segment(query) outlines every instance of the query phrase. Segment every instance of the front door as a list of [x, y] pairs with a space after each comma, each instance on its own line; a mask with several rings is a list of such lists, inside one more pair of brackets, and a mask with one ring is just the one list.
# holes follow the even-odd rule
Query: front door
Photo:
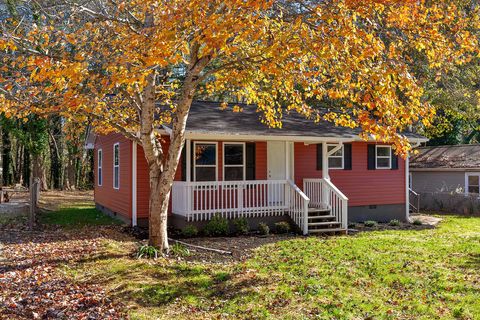
[[[282, 141], [267, 141], [267, 160], [268, 180], [286, 180], [286, 143]], [[280, 185], [277, 184], [269, 186], [268, 191], [268, 200], [270, 205], [280, 205], [283, 203], [284, 195], [285, 195], [284, 186], [280, 187]]]

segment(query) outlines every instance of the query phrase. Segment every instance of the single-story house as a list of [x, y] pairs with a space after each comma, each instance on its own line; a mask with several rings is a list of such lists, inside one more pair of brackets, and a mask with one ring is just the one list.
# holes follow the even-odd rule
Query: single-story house
[[430, 146], [417, 148], [418, 153], [412, 156], [410, 161], [411, 187], [416, 193], [435, 193], [437, 192], [471, 194], [479, 194], [480, 176], [480, 144], [473, 144], [471, 145], [460, 145]]
[[[169, 222], [178, 228], [190, 223], [204, 223], [217, 213], [227, 218], [247, 217], [254, 228], [261, 221], [271, 223], [284, 219], [291, 219], [305, 234], [329, 231], [346, 231], [348, 221], [363, 221], [367, 220], [386, 221], [393, 219], [406, 220], [409, 214], [408, 193], [408, 162], [394, 155], [391, 145], [360, 139], [357, 130], [335, 126], [327, 121], [316, 124], [299, 116], [287, 115], [283, 121], [283, 128], [269, 128], [260, 121], [260, 115], [254, 106], [241, 105], [243, 111], [239, 113], [221, 109], [220, 103], [195, 101], [192, 106], [186, 129], [186, 142], [172, 190]], [[95, 151], [95, 203], [99, 209], [116, 215], [132, 225], [145, 225], [148, 219], [149, 193], [148, 171], [142, 148], [120, 134], [98, 135], [92, 144]], [[164, 145], [168, 149], [170, 129], [165, 126], [159, 129]], [[425, 138], [415, 134], [406, 133], [412, 143], [425, 142]]]

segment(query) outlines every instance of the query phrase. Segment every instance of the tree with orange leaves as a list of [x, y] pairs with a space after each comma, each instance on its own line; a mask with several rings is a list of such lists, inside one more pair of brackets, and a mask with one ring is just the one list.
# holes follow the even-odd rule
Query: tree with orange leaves
[[[340, 126], [360, 127], [366, 139], [370, 134], [377, 139], [394, 143], [398, 154], [406, 154], [410, 148], [407, 139], [400, 133], [407, 127], [420, 121], [428, 124], [434, 112], [423, 100], [423, 90], [412, 72], [411, 62], [419, 53], [427, 59], [429, 68], [440, 70], [448, 64], [467, 61], [478, 52], [479, 22], [477, 7], [468, 11], [447, 1], [307, 1], [229, 0], [216, 1], [178, 0], [129, 0], [125, 1], [103, 0], [79, 1], [71, 0], [53, 0], [54, 6], [32, 4], [26, 18], [16, 22], [3, 20], [0, 47], [4, 63], [0, 79], [1, 108], [6, 115], [21, 117], [32, 113], [41, 114], [58, 113], [74, 121], [92, 120], [99, 133], [118, 132], [143, 146], [149, 168], [150, 182], [150, 244], [168, 251], [167, 230], [167, 213], [171, 187], [185, 139], [185, 128], [190, 106], [196, 95], [231, 97], [255, 106], [261, 112], [266, 125], [280, 127], [282, 118], [293, 111], [315, 121], [331, 121]], [[169, 151], [163, 150], [156, 128], [167, 123], [173, 126]], [[317, 101], [334, 101], [337, 108], [317, 109], [313, 107]]]

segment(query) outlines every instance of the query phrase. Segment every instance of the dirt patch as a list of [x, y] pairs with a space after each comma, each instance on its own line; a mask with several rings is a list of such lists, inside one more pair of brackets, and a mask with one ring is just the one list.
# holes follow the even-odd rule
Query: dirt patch
[[211, 251], [193, 248], [186, 246], [189, 250], [191, 255], [184, 259], [188, 261], [217, 262], [242, 261], [252, 256], [256, 248], [268, 244], [292, 239], [301, 236], [289, 235], [270, 235], [266, 236], [247, 236], [229, 237], [207, 238], [178, 239], [189, 244], [210, 248], [222, 250], [231, 252], [231, 255], [225, 254], [221, 254]]
[[443, 219], [441, 218], [427, 215], [423, 215], [419, 214], [421, 215], [413, 215], [409, 218], [412, 222], [416, 220], [420, 221], [422, 224], [423, 225], [428, 225], [434, 227], [438, 225]]

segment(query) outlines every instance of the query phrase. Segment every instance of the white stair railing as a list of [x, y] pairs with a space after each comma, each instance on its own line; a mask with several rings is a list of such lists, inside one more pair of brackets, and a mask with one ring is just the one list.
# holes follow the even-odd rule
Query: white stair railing
[[413, 189], [409, 188], [409, 210], [414, 213], [419, 213], [420, 211], [420, 195], [416, 192]]
[[289, 191], [287, 194], [288, 204], [288, 213], [291, 219], [299, 226], [301, 230], [304, 235], [308, 234], [308, 211], [310, 200], [292, 181], [288, 181]]
[[340, 223], [343, 229], [348, 229], [348, 198], [328, 179], [304, 179], [304, 190], [306, 195], [311, 199], [310, 206], [321, 208], [327, 208], [331, 210], [331, 215], [335, 216], [335, 221]]

